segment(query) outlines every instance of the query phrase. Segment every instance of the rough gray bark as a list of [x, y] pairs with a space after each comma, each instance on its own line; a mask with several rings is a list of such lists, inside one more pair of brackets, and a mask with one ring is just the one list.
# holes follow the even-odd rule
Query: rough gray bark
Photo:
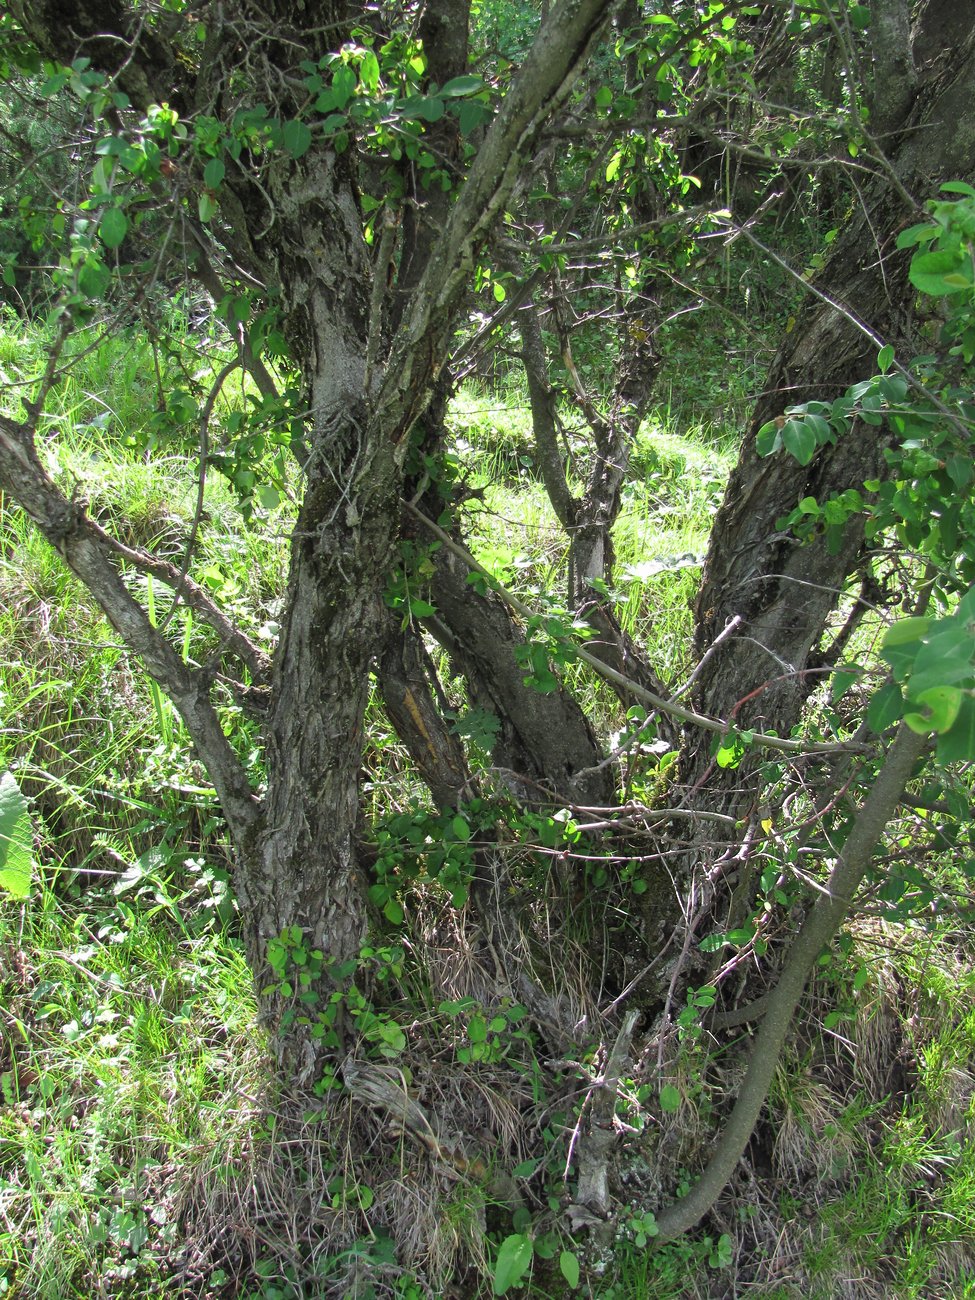
[[[831, 448], [823, 448], [806, 469], [784, 453], [762, 460], [754, 449], [757, 430], [794, 403], [838, 398], [852, 384], [875, 373], [878, 341], [892, 343], [901, 357], [917, 352], [911, 328], [913, 292], [907, 278], [907, 256], [893, 247], [899, 229], [917, 216], [911, 195], [920, 203], [946, 178], [971, 176], [975, 169], [975, 118], [971, 110], [971, 88], [975, 79], [975, 39], [970, 33], [955, 63], [927, 80], [901, 126], [898, 149], [889, 156], [890, 173], [881, 172], [872, 183], [813, 286], [820, 296], [809, 296], [773, 365], [765, 391], [756, 407], [714, 528], [696, 608], [696, 651], [701, 657], [733, 616], [742, 616], [742, 626], [709, 659], [696, 684], [700, 711], [788, 734], [817, 678], [802, 675], [862, 549], [862, 532], [853, 522], [837, 554], [830, 554], [824, 540], [801, 546], [775, 526], [807, 494], [820, 500], [883, 473], [883, 431], [860, 425]], [[698, 758], [686, 768], [693, 782], [706, 763]]]

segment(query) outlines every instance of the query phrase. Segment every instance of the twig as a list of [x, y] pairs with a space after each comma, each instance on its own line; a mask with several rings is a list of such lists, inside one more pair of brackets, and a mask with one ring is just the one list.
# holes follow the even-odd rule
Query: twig
[[715, 638], [697, 664], [685, 683], [674, 692], [672, 698], [677, 699], [688, 691], [716, 650], [718, 646], [742, 624], [743, 620], [741, 615], [735, 614], [728, 622], [722, 630]]
[[[633, 681], [580, 646], [574, 648], [574, 655], [606, 680], [614, 683], [657, 710], [681, 721], [721, 735], [730, 729], [726, 722], [697, 713], [662, 697]], [[482, 575], [502, 600], [521, 617], [528, 619], [535, 618], [537, 613], [504, 587], [458, 543], [444, 530], [411, 503], [403, 500], [402, 505], [473, 571]], [[811, 755], [833, 755], [865, 748], [841, 742], [836, 743], [806, 742], [759, 732], [751, 732], [751, 742], [758, 746], [792, 754]]]
[[160, 632], [165, 629], [175, 613], [182, 597], [203, 511], [209, 448], [209, 422], [218, 396], [226, 379], [242, 364], [239, 357], [225, 364], [218, 374], [207, 397], [201, 416], [199, 433], [200, 445], [200, 464], [198, 480], [196, 505], [180, 571], [174, 587], [173, 599], [168, 610], [157, 626]]

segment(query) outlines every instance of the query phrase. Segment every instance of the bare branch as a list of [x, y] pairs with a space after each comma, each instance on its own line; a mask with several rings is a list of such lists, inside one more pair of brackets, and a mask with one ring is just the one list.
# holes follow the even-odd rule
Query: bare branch
[[244, 846], [259, 817], [260, 808], [241, 763], [222, 730], [202, 673], [187, 666], [132, 596], [109, 557], [110, 549], [79, 503], [69, 500], [49, 477], [38, 459], [29, 431], [8, 418], [0, 416], [0, 484], [22, 508], [96, 598], [111, 624], [129, 648], [141, 658], [150, 674], [167, 693], [182, 718], [213, 781], [224, 812], [238, 845]]

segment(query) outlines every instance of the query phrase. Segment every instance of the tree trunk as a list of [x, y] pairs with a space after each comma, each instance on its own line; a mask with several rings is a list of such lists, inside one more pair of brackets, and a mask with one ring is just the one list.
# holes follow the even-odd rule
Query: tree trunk
[[[975, 168], [975, 141], [970, 94], [975, 68], [975, 35], [969, 33], [956, 62], [932, 61], [917, 70], [914, 95], [899, 123], [887, 122], [889, 155], [861, 196], [854, 217], [835, 243], [772, 366], [765, 391], [758, 400], [713, 530], [696, 605], [695, 651], [700, 664], [694, 687], [698, 711], [737, 726], [788, 735], [800, 720], [806, 702], [831, 667], [826, 629], [853, 573], [864, 564], [863, 520], [850, 519], [840, 543], [830, 548], [823, 537], [802, 544], [777, 524], [806, 495], [820, 500], [885, 474], [886, 428], [858, 424], [834, 445], [821, 448], [806, 468], [784, 452], [760, 458], [755, 447], [758, 430], [790, 406], [814, 399], [832, 402], [853, 384], [876, 373], [879, 346], [891, 342], [899, 359], [909, 360], [921, 350], [913, 331], [913, 290], [908, 279], [908, 254], [895, 250], [897, 232], [920, 216], [919, 204], [949, 177], [970, 177]], [[723, 827], [702, 822], [689, 843], [681, 875], [698, 883], [698, 926], [706, 926], [709, 908], [723, 930], [742, 924], [754, 906], [753, 846], [761, 820], [762, 756], [747, 753], [736, 769], [721, 769], [712, 758], [713, 737], [688, 726], [680, 758], [686, 805], [732, 819]], [[820, 767], [806, 779], [826, 791], [835, 785], [836, 771]], [[940, 4], [924, 8], [915, 41]]]
[[[715, 524], [696, 608], [695, 649], [702, 657], [732, 618], [740, 617], [740, 626], [708, 658], [695, 684], [700, 711], [788, 735], [818, 677], [804, 672], [862, 550], [862, 526], [852, 520], [836, 553], [831, 554], [824, 539], [801, 545], [776, 525], [806, 495], [822, 502], [834, 493], [883, 475], [886, 430], [859, 425], [832, 447], [822, 448], [805, 469], [784, 452], [762, 459], [756, 452], [756, 432], [791, 405], [815, 399], [832, 402], [851, 385], [875, 373], [878, 344], [891, 342], [898, 357], [909, 358], [920, 350], [912, 329], [913, 290], [907, 278], [908, 256], [895, 250], [897, 232], [917, 216], [916, 204], [935, 192], [941, 179], [970, 176], [975, 168], [975, 145], [970, 96], [975, 60], [975, 37], [970, 33], [957, 62], [932, 72], [897, 129], [887, 124], [898, 147], [890, 154], [889, 165], [865, 191], [852, 222], [840, 237], [780, 350], [753, 416]], [[687, 778], [696, 782], [708, 762], [696, 737], [690, 736]]]

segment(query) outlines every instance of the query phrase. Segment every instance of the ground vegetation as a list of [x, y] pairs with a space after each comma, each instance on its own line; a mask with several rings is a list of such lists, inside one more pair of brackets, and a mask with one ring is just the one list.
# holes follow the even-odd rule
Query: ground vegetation
[[969, 764], [975, 755], [972, 365], [975, 354], [975, 41], [949, 3], [554, 3], [182, 5], [75, 0], [8, 7], [0, 17], [8, 194], [0, 219], [5, 305], [0, 426], [6, 722], [0, 740], [0, 862], [6, 951], [0, 1203], [12, 1255], [2, 1284], [11, 1295], [182, 1293], [258, 1297], [537, 1293], [660, 1294], [960, 1294], [972, 1259], [970, 881]]

